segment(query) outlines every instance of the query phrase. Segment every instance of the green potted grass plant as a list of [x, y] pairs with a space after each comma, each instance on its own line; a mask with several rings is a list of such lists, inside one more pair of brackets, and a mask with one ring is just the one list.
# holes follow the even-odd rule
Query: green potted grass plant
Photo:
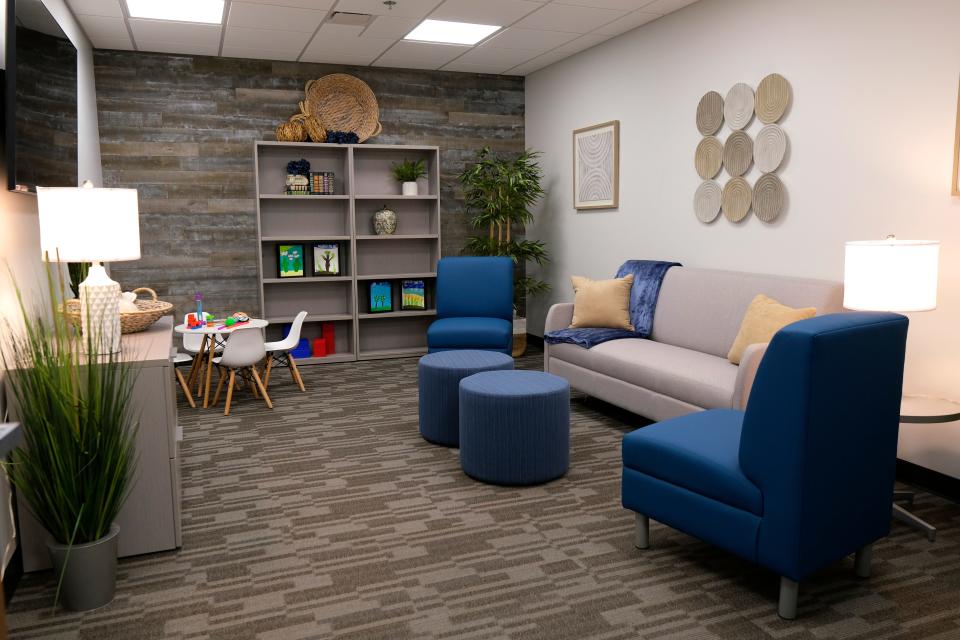
[[412, 160], [408, 160], [404, 159], [402, 162], [393, 164], [391, 170], [396, 180], [401, 183], [401, 192], [403, 196], [418, 196], [418, 179], [427, 175], [424, 159]]
[[471, 224], [476, 229], [484, 229], [485, 233], [470, 237], [464, 249], [465, 253], [483, 256], [509, 256], [519, 268], [514, 287], [514, 357], [522, 355], [526, 347], [526, 318], [518, 312], [525, 309], [526, 297], [543, 293], [550, 288], [546, 282], [526, 275], [525, 266], [529, 261], [541, 265], [549, 260], [544, 242], [517, 237], [514, 231], [520, 231], [533, 220], [531, 209], [545, 193], [541, 186], [542, 172], [537, 161], [540, 153], [528, 150], [509, 157], [496, 155], [488, 146], [477, 152], [476, 162], [465, 170], [459, 178], [464, 189], [466, 210], [472, 217]]
[[[118, 526], [114, 523], [131, 487], [136, 462], [135, 439], [138, 419], [130, 403], [136, 372], [133, 365], [124, 362], [118, 354], [98, 354], [98, 337], [90, 334], [82, 342], [73, 326], [52, 304], [29, 310], [18, 290], [20, 318], [6, 318], [6, 335], [0, 350], [11, 399], [24, 433], [24, 444], [3, 464], [20, 497], [50, 536], [47, 546], [58, 578], [56, 600], [69, 610], [90, 610], [111, 602], [115, 590]], [[51, 275], [49, 290], [50, 300], [58, 299]]]

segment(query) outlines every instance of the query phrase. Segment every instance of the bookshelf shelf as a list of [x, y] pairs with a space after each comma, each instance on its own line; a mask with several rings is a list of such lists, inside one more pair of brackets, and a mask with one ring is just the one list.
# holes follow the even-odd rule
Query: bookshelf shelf
[[[416, 145], [345, 145], [262, 141], [254, 144], [258, 241], [261, 247], [258, 258], [262, 315], [269, 320], [268, 339], [279, 339], [281, 330], [301, 309], [308, 312], [302, 336], [308, 339], [319, 337], [322, 323], [334, 323], [337, 352], [327, 357], [297, 359], [299, 364], [317, 364], [415, 356], [426, 353], [426, 329], [437, 313], [434, 307], [436, 263], [440, 256], [439, 147]], [[395, 308], [399, 306], [401, 280], [424, 280], [427, 309], [369, 314], [369, 283], [378, 279], [392, 282]], [[284, 195], [287, 162], [305, 157], [311, 164], [311, 171], [334, 172], [334, 195]], [[394, 162], [424, 159], [428, 175], [419, 182], [422, 196], [397, 195], [398, 186], [389, 170]], [[313, 276], [313, 242], [339, 242], [340, 276]], [[303, 243], [305, 277], [278, 278], [277, 245]], [[396, 235], [374, 235], [372, 216], [383, 204], [397, 212], [398, 223]]]

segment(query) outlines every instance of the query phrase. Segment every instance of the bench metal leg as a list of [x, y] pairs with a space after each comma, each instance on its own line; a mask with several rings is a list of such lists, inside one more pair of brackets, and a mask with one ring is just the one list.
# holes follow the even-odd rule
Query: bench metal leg
[[649, 518], [645, 515], [637, 513], [636, 515], [635, 534], [635, 539], [634, 543], [636, 548], [641, 549], [645, 549], [649, 548]]
[[778, 609], [778, 613], [780, 617], [788, 620], [792, 620], [796, 618], [799, 589], [799, 583], [785, 577], [781, 577]]
[[871, 545], [867, 545], [858, 550], [855, 555], [855, 574], [861, 578], [869, 578], [871, 574], [872, 548], [872, 543]]
[[893, 503], [893, 509], [892, 514], [895, 519], [925, 533], [930, 542], [935, 541], [936, 533], [936, 528], [917, 516], [908, 511], [899, 505]]

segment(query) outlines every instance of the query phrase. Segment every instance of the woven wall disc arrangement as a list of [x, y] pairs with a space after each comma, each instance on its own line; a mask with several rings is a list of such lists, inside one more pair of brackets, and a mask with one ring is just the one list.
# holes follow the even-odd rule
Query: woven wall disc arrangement
[[754, 93], [751, 87], [743, 83], [737, 83], [729, 91], [724, 102], [724, 116], [727, 123], [731, 129], [736, 130], [742, 129], [748, 125], [752, 118], [754, 113]]
[[696, 121], [697, 127], [701, 134], [705, 136], [710, 136], [717, 132], [723, 123], [723, 98], [717, 91], [710, 91], [702, 96], [697, 107], [696, 116]]
[[775, 174], [767, 173], [758, 179], [754, 187], [752, 204], [755, 215], [762, 221], [768, 223], [773, 222], [781, 213], [785, 205], [786, 195], [784, 185]]
[[716, 137], [708, 136], [703, 138], [696, 148], [694, 162], [695, 168], [699, 176], [704, 180], [708, 180], [716, 176], [722, 167], [724, 145]]
[[777, 170], [784, 158], [788, 144], [786, 133], [777, 125], [771, 124], [763, 127], [757, 134], [754, 149], [754, 160], [758, 169], [764, 173], [770, 173]]
[[710, 180], [706, 180], [700, 184], [695, 193], [694, 198], [694, 210], [697, 217], [701, 222], [710, 223], [714, 221], [719, 215], [722, 202], [722, 189], [716, 181]]
[[736, 177], [744, 175], [746, 173], [753, 161], [753, 142], [748, 134], [743, 131], [733, 131], [728, 137], [723, 147], [723, 163], [724, 167], [730, 175]]
[[745, 218], [750, 209], [752, 201], [752, 192], [749, 184], [743, 177], [734, 177], [727, 182], [723, 190], [721, 207], [725, 218], [732, 222], [739, 222]]
[[383, 130], [379, 120], [379, 107], [375, 95], [369, 86], [359, 78], [346, 74], [331, 74], [306, 83], [305, 91], [306, 97], [302, 104], [303, 113], [316, 117], [320, 125], [327, 131], [353, 132], [357, 134], [361, 143], [378, 134]]
[[765, 124], [775, 123], [783, 116], [791, 100], [792, 92], [789, 82], [780, 74], [772, 73], [762, 79], [757, 88], [755, 103], [755, 108], [758, 119]]

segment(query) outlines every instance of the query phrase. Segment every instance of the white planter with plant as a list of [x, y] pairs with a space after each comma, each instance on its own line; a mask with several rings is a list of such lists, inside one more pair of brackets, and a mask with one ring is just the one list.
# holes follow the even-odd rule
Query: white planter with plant
[[[526, 151], [511, 158], [497, 156], [488, 146], [477, 153], [477, 162], [465, 170], [459, 178], [464, 188], [466, 211], [473, 215], [472, 224], [476, 229], [487, 229], [487, 234], [470, 237], [465, 248], [466, 253], [483, 256], [509, 256], [517, 266], [532, 262], [541, 265], [548, 261], [548, 254], [543, 242], [516, 238], [513, 233], [515, 227], [519, 232], [534, 219], [530, 210], [545, 193], [541, 186], [542, 172], [537, 162], [538, 152]], [[546, 282], [524, 275], [516, 279], [514, 289], [514, 304], [515, 312], [528, 296], [543, 293], [550, 288]], [[521, 356], [526, 348], [526, 317], [515, 316], [513, 325], [514, 339], [513, 357]]]
[[419, 195], [418, 179], [426, 176], [425, 160], [421, 159], [413, 161], [404, 159], [402, 162], [393, 164], [391, 169], [395, 179], [401, 183], [401, 194], [404, 196], [415, 196]]
[[[0, 351], [24, 437], [24, 445], [12, 453], [10, 462], [3, 465], [19, 495], [51, 537], [48, 547], [58, 578], [57, 600], [70, 610], [90, 610], [111, 602], [115, 587], [118, 529], [114, 522], [129, 492], [136, 462], [135, 448], [136, 418], [130, 403], [136, 372], [133, 366], [122, 361], [117, 354], [98, 354], [98, 336], [88, 336], [83, 346], [63, 314], [47, 310], [35, 313], [27, 310], [21, 300], [21, 322]], [[50, 299], [59, 298], [51, 282]]]

